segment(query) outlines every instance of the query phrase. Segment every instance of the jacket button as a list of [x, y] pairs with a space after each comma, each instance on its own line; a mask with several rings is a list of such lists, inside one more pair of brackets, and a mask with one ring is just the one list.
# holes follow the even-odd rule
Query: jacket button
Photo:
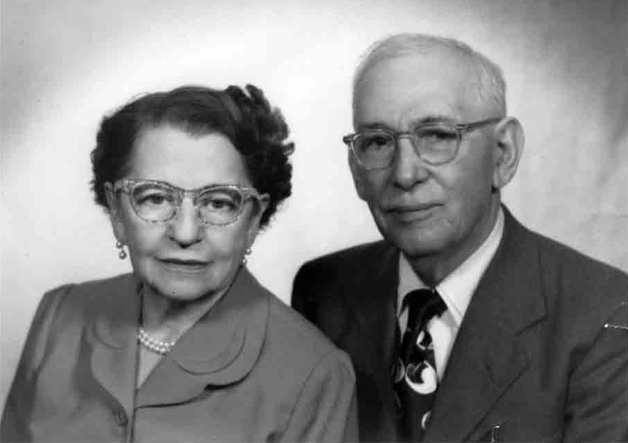
[[118, 410], [114, 411], [113, 415], [114, 421], [118, 426], [122, 427], [127, 425], [128, 421], [127, 417], [124, 411]]

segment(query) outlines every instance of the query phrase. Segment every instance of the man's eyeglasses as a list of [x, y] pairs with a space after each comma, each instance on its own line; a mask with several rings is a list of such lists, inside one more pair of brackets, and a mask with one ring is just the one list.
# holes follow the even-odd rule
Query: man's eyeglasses
[[129, 194], [131, 206], [139, 218], [150, 223], [161, 223], [169, 221], [175, 217], [183, 199], [187, 196], [192, 199], [199, 218], [203, 224], [215, 226], [224, 226], [235, 222], [242, 213], [247, 199], [253, 198], [260, 202], [261, 198], [255, 188], [242, 187], [235, 185], [214, 185], [192, 190], [186, 190], [161, 181], [149, 180], [123, 179], [114, 182], [113, 192], [125, 192]]
[[416, 127], [411, 131], [403, 131], [397, 132], [386, 129], [370, 129], [346, 135], [341, 139], [350, 148], [358, 163], [367, 170], [388, 168], [392, 163], [398, 146], [398, 139], [405, 137], [410, 140], [418, 156], [425, 162], [432, 165], [444, 164], [454, 159], [458, 152], [461, 139], [468, 133], [483, 126], [499, 122], [501, 118], [494, 118], [474, 122], [459, 124], [443, 122], [422, 124]]

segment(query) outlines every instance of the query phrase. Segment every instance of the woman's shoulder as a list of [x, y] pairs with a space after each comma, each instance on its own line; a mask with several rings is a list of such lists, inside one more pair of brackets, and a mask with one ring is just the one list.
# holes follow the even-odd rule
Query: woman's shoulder
[[349, 377], [353, 378], [353, 370], [349, 358], [346, 353], [338, 348], [315, 326], [297, 312], [275, 296], [270, 293], [269, 318], [267, 333], [268, 347], [286, 356], [282, 358], [290, 359], [291, 365], [305, 369], [306, 366], [313, 367], [323, 364], [327, 366], [334, 366], [339, 370], [346, 372]]
[[64, 311], [71, 311], [75, 312], [94, 307], [101, 300], [107, 299], [111, 302], [111, 297], [120, 297], [126, 295], [135, 288], [137, 284], [133, 275], [129, 273], [107, 278], [87, 281], [79, 283], [67, 283], [54, 288], [45, 293], [41, 301], [39, 310], [57, 310], [62, 306]]
[[94, 317], [107, 310], [109, 303], [109, 297], [113, 294], [123, 294], [125, 285], [131, 287], [133, 279], [130, 275], [122, 275], [117, 277], [81, 283], [70, 283], [59, 286], [46, 292], [40, 301], [32, 320], [27, 341], [23, 353], [26, 357], [31, 367], [35, 367], [42, 361], [50, 346], [68, 346], [78, 343], [82, 330]]
[[120, 290], [124, 288], [135, 284], [135, 277], [130, 273], [126, 273], [111, 277], [86, 281], [78, 283], [66, 283], [56, 287], [46, 292], [43, 296], [50, 298], [71, 296], [70, 297], [89, 295], [98, 295], [104, 293], [109, 293]]
[[73, 282], [64, 284], [54, 288], [47, 292], [52, 292], [65, 289], [66, 290], [70, 289], [75, 290], [91, 290], [106, 289], [112, 287], [116, 287], [120, 285], [124, 285], [131, 281], [135, 283], [135, 278], [132, 273], [126, 273], [99, 279], [88, 280], [81, 282]]
[[[245, 269], [238, 276], [232, 288], [234, 296], [240, 296], [247, 300], [245, 304], [250, 312], [259, 314], [263, 312], [263, 332], [258, 330], [257, 334], [261, 333], [265, 335], [264, 346], [265, 352], [291, 353], [291, 360], [298, 355], [303, 360], [311, 363], [310, 359], [318, 359], [330, 353], [341, 356], [343, 353], [315, 326], [262, 285], [252, 273]], [[249, 319], [254, 317], [249, 315]]]

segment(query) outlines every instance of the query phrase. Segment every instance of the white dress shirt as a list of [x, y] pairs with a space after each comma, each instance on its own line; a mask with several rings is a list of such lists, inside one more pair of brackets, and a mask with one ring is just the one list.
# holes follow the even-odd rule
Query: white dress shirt
[[[428, 324], [427, 328], [432, 337], [434, 348], [435, 363], [439, 381], [441, 380], [454, 342], [468, 306], [480, 280], [497, 249], [503, 235], [504, 219], [503, 210], [500, 208], [495, 224], [489, 235], [479, 248], [460, 265], [440, 282], [435, 288], [443, 299], [447, 307], [442, 316], [433, 318]], [[415, 273], [404, 254], [400, 254], [399, 265], [398, 306], [398, 317], [400, 329], [403, 335], [407, 322], [407, 309], [402, 309], [403, 299], [407, 293], [414, 290], [428, 287]]]

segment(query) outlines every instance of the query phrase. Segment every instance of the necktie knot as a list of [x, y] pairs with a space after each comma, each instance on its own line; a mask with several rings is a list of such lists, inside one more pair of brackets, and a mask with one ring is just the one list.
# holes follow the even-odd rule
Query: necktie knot
[[402, 339], [400, 356], [402, 363], [407, 364], [414, 350], [421, 331], [426, 331], [426, 327], [430, 320], [436, 316], [440, 316], [447, 308], [443, 300], [435, 289], [423, 288], [407, 293], [403, 301], [403, 305], [408, 308], [408, 316], [406, 329]]
[[431, 319], [436, 316], [440, 316], [447, 308], [443, 300], [435, 289], [421, 288], [423, 289], [414, 290], [408, 293], [403, 300], [403, 306], [408, 308], [408, 318], [407, 329], [413, 331], [424, 328]]

